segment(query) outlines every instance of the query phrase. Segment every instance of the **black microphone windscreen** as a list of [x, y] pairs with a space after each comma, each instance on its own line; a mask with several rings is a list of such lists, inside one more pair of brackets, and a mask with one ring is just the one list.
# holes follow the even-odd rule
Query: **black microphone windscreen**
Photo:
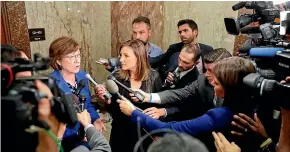
[[86, 82], [84, 79], [80, 81], [79, 86], [85, 86]]
[[235, 11], [245, 6], [246, 2], [240, 2], [232, 6], [232, 9]]
[[107, 88], [109, 92], [113, 94], [114, 94], [118, 93], [119, 89], [116, 83], [112, 80], [107, 80], [106, 83], [106, 90]]
[[79, 96], [81, 90], [85, 87], [86, 81], [84, 79], [80, 81], [78, 86], [75, 92], [76, 95]]
[[254, 47], [255, 46], [253, 46], [249, 44], [248, 45], [244, 45], [237, 50], [241, 53], [249, 53], [250, 49]]

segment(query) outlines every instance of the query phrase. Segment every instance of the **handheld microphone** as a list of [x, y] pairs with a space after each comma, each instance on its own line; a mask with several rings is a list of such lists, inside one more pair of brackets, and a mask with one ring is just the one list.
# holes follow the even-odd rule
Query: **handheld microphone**
[[145, 98], [145, 96], [139, 92], [138, 91], [134, 91], [131, 89], [127, 87], [121, 83], [112, 75], [110, 75], [108, 79], [112, 80], [114, 82], [120, 86], [124, 89], [133, 94], [134, 94], [134, 95], [141, 103]]
[[77, 113], [78, 113], [82, 112], [79, 106], [80, 102], [78, 97], [74, 94], [70, 94], [72, 95], [73, 102], [73, 106]]
[[79, 96], [80, 91], [84, 88], [86, 83], [84, 79], [80, 81], [77, 89], [75, 92], [76, 96]]
[[82, 113], [84, 110], [84, 104], [86, 100], [86, 96], [82, 94], [83, 95], [80, 95], [79, 99], [80, 97], [80, 109]]
[[[86, 100], [86, 96], [82, 94], [81, 94], [79, 98], [80, 103], [79, 104], [80, 113], [81, 112], [85, 111], [84, 110], [84, 104]], [[85, 134], [84, 130], [84, 126], [81, 126], [78, 131], [78, 135], [82, 140], [84, 138]]]
[[[112, 80], [107, 80], [106, 83], [106, 87], [110, 93], [117, 95], [118, 98], [121, 99], [122, 99], [122, 95], [119, 93], [119, 89], [116, 83]], [[136, 109], [142, 112], [143, 110], [135, 106]]]
[[[96, 86], [100, 85], [95, 81], [94, 81], [90, 75], [91, 74], [86, 74], [86, 76], [85, 74], [86, 78], [88, 78], [90, 82], [91, 82]], [[105, 99], [107, 100], [111, 98], [113, 96], [108, 92], [106, 92], [106, 94], [104, 96]]]
[[274, 57], [278, 51], [282, 51], [285, 49], [281, 48], [251, 48], [250, 51], [250, 57]]

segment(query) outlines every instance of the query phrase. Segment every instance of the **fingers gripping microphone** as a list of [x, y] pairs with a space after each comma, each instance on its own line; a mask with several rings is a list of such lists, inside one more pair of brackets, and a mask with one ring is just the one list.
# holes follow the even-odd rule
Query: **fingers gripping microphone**
[[130, 93], [134, 94], [135, 97], [139, 99], [138, 100], [142, 102], [143, 100], [144, 102], [145, 96], [144, 95], [137, 91], [133, 91], [133, 90], [127, 87], [118, 81], [115, 77], [111, 75], [109, 78], [111, 80], [117, 84], [121, 87], [126, 90]]
[[[91, 74], [86, 74], [86, 76], [85, 74], [86, 78], [88, 78], [90, 82], [91, 82], [96, 86], [100, 85], [95, 81], [94, 81], [90, 75]], [[106, 94], [104, 96], [105, 99], [107, 100], [111, 98], [113, 96], [108, 92], [106, 92]]]
[[[122, 95], [119, 93], [119, 89], [116, 83], [112, 80], [107, 80], [106, 83], [106, 89], [108, 89], [108, 91], [112, 94], [118, 95], [116, 96], [120, 99], [122, 99]], [[143, 110], [135, 106], [136, 109], [140, 111], [144, 111]]]

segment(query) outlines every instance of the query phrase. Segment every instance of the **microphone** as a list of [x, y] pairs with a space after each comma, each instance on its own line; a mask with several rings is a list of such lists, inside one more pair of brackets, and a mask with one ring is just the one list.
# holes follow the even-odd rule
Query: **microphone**
[[[100, 85], [95, 81], [94, 81], [90, 75], [91, 74], [86, 74], [86, 76], [85, 74], [86, 78], [88, 78], [90, 82], [91, 82], [96, 86]], [[113, 96], [108, 92], [106, 92], [106, 94], [104, 96], [105, 99], [107, 100], [111, 98]]]
[[[81, 94], [79, 98], [80, 99], [79, 102], [80, 100], [79, 106], [80, 112], [83, 112], [84, 110], [84, 104], [86, 100], [86, 96], [82, 94]], [[84, 138], [85, 134], [84, 130], [84, 126], [81, 126], [78, 131], [78, 135], [82, 140]]]
[[261, 31], [259, 27], [244, 27], [240, 29], [240, 32], [243, 34], [250, 34], [261, 33]]
[[282, 51], [285, 49], [281, 48], [251, 48], [250, 51], [250, 57], [274, 57], [278, 51]]
[[84, 88], [86, 83], [84, 79], [80, 81], [77, 89], [75, 92], [75, 95], [78, 96], [79, 96], [80, 91]]
[[145, 96], [139, 92], [138, 91], [134, 91], [131, 89], [127, 87], [121, 83], [112, 75], [110, 75], [108, 79], [112, 80], [114, 82], [120, 86], [124, 89], [128, 91], [130, 93], [134, 94], [134, 95], [141, 103], [145, 98]]
[[[119, 93], [119, 89], [116, 83], [112, 80], [107, 80], [106, 83], [106, 87], [110, 93], [117, 95], [118, 98], [121, 99], [122, 99], [122, 95]], [[142, 112], [143, 110], [135, 106], [134, 106], [136, 109]]]
[[82, 112], [79, 106], [80, 102], [78, 97], [74, 94], [70, 94], [72, 95], [73, 102], [73, 106], [77, 113], [78, 113]]
[[240, 2], [232, 6], [233, 11], [239, 10], [239, 9], [243, 8], [246, 4], [246, 2]]
[[241, 53], [249, 53], [250, 49], [254, 47], [255, 46], [253, 46], [249, 44], [246, 44], [244, 45], [238, 49], [238, 52]]
[[82, 94], [83, 95], [80, 95], [79, 99], [80, 97], [80, 109], [82, 113], [84, 110], [84, 104], [86, 100], [86, 96]]

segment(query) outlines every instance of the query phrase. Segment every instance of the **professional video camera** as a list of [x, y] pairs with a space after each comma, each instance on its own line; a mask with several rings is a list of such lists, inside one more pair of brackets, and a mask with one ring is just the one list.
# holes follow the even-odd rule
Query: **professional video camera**
[[279, 101], [276, 104], [279, 106], [290, 109], [290, 97], [288, 94], [290, 91], [290, 84], [282, 84], [274, 80], [271, 80], [263, 78], [262, 76], [257, 73], [252, 73], [243, 78], [243, 83], [253, 89], [250, 91], [253, 92], [254, 97], [256, 97], [263, 96], [263, 97], [275, 99], [275, 101]]
[[[251, 0], [251, 2], [247, 1], [248, 2], [240, 2], [232, 7], [234, 11], [244, 7], [248, 9], [253, 9], [255, 13], [241, 15], [237, 20], [233, 18], [226, 18], [224, 19], [227, 32], [230, 34], [238, 35], [241, 31], [242, 34], [258, 34], [259, 36], [254, 38], [250, 38], [240, 49], [239, 47], [238, 55], [252, 60], [256, 67], [256, 71], [266, 78], [280, 80], [290, 75], [290, 51], [289, 53], [290, 46], [289, 41], [283, 39], [285, 35], [290, 33], [289, 26], [290, 28], [290, 12], [281, 12], [277, 9], [268, 8], [267, 2], [261, 1], [256, 2]], [[256, 27], [252, 27], [246, 26], [252, 22], [258, 22], [260, 26]], [[280, 23], [277, 22], [277, 19], [280, 19]], [[282, 29], [285, 32], [281, 32]]]
[[[240, 2], [231, 7], [235, 11], [240, 9], [244, 7], [248, 9], [253, 9], [255, 13], [253, 14], [245, 14], [241, 15], [238, 19], [232, 18], [224, 18], [226, 29], [229, 34], [237, 35], [241, 32], [239, 31], [244, 31], [246, 32], [250, 30], [255, 31], [259, 30], [257, 29], [250, 29], [246, 30], [242, 28], [246, 26], [253, 22], [259, 22], [259, 24], [271, 23], [275, 21], [275, 19], [280, 17], [280, 11], [277, 9], [268, 9], [267, 7], [267, 3], [264, 1], [247, 1], [245, 2]], [[268, 25], [264, 25], [268, 28], [269, 29]], [[265, 28], [266, 27], [262, 28], [265, 29]]]
[[49, 58], [43, 58], [38, 54], [34, 54], [34, 62], [20, 58], [13, 61], [9, 61], [5, 63], [1, 63], [1, 99], [2, 107], [5, 107], [5, 111], [15, 114], [8, 116], [8, 119], [13, 119], [23, 130], [32, 126], [32, 125], [41, 127], [46, 129], [50, 129], [43, 124], [39, 123], [37, 111], [38, 111], [38, 101], [46, 95], [38, 91], [34, 84], [34, 80], [40, 80], [46, 84], [51, 90], [54, 96], [50, 101], [51, 106], [51, 110], [58, 120], [69, 125], [73, 125], [77, 122], [77, 118], [75, 110], [73, 106], [73, 100], [71, 96], [63, 93], [58, 88], [53, 79], [45, 76], [36, 76], [15, 78], [15, 74], [18, 72], [29, 71], [34, 71], [45, 70], [49, 68], [50, 60]]

